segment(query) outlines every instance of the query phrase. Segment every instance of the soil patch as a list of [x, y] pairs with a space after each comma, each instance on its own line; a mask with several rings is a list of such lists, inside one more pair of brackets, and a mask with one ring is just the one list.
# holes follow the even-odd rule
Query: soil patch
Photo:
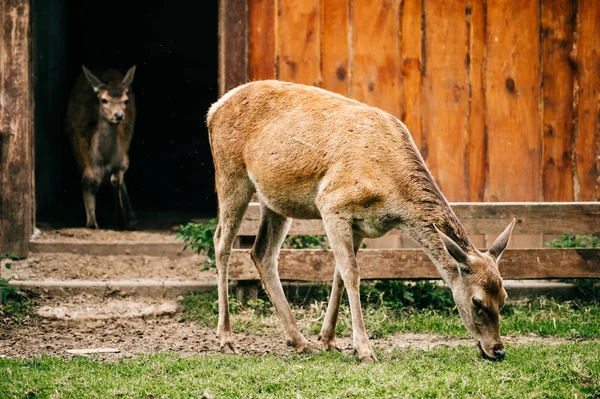
[[[82, 296], [59, 304], [53, 303], [48, 299], [42, 299], [37, 312], [45, 317], [30, 318], [25, 325], [3, 325], [0, 334], [0, 357], [25, 358], [45, 354], [69, 358], [74, 357], [66, 350], [98, 348], [117, 348], [119, 353], [105, 353], [90, 355], [101, 359], [115, 359], [131, 357], [137, 354], [163, 352], [175, 352], [185, 355], [205, 353], [219, 353], [215, 328], [200, 327], [196, 322], [181, 321], [176, 302], [170, 301], [111, 298], [99, 302]], [[425, 350], [441, 346], [455, 347], [461, 345], [472, 346], [475, 355], [475, 342], [469, 338], [446, 337], [426, 334], [403, 333], [391, 335], [383, 339], [375, 339], [371, 341], [374, 346], [389, 353], [396, 348], [410, 347]], [[274, 324], [273, 328], [266, 328], [258, 334], [235, 333], [238, 352], [243, 355], [261, 356], [267, 354], [286, 356], [293, 352], [286, 346], [283, 331]], [[550, 344], [573, 342], [569, 340], [534, 336], [505, 337], [505, 343], [515, 345], [539, 343]], [[346, 353], [352, 353], [352, 337], [348, 335], [337, 338], [338, 344]], [[313, 335], [307, 335], [310, 341], [317, 344], [319, 339]]]

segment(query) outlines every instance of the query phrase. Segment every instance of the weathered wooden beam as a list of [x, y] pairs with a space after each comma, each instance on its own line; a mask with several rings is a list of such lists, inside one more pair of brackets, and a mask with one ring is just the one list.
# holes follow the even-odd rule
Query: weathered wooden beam
[[249, 41], [248, 0], [220, 0], [219, 17], [219, 94], [221, 96], [229, 90], [248, 81], [248, 57]]
[[[561, 234], [565, 233], [590, 234], [600, 233], [600, 202], [589, 202], [539, 203], [523, 202], [521, 203], [450, 203], [453, 209], [467, 230], [469, 234], [498, 234], [510, 221], [514, 216], [517, 220], [513, 234]], [[256, 235], [260, 218], [260, 211], [258, 203], [250, 203], [238, 235]], [[325, 234], [321, 220], [294, 220], [289, 232], [290, 235], [318, 234]], [[389, 234], [400, 234], [400, 231], [393, 231]]]
[[[600, 278], [600, 249], [507, 249], [503, 255], [499, 265], [502, 276], [506, 279], [590, 278]], [[440, 279], [439, 274], [424, 252], [416, 249], [382, 250], [366, 250], [359, 251], [358, 256], [362, 279]], [[279, 275], [282, 280], [317, 281], [328, 281], [332, 279], [334, 265], [333, 252], [324, 250], [282, 250], [279, 260]], [[248, 250], [233, 250], [228, 276], [233, 280], [258, 280], [259, 276], [250, 258]]]
[[29, 253], [29, 241], [33, 232], [34, 220], [34, 167], [33, 96], [32, 55], [30, 0], [0, 0], [0, 147], [0, 252], [12, 252], [24, 258]]

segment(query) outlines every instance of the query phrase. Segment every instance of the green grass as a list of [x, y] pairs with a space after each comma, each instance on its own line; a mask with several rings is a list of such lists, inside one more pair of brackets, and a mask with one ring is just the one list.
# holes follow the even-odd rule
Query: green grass
[[0, 359], [0, 398], [93, 398], [116, 397], [139, 398], [188, 398], [192, 397], [241, 398], [344, 398], [406, 397], [425, 398], [471, 397], [512, 398], [530, 397], [561, 398], [566, 397], [597, 398], [600, 391], [600, 344], [595, 342], [554, 345], [534, 345], [509, 347], [507, 361], [493, 363], [474, 357], [472, 348], [437, 348], [427, 352], [414, 349], [395, 350], [390, 354], [379, 354], [380, 362], [373, 364], [359, 364], [354, 356], [347, 354], [320, 353], [312, 356], [291, 355], [285, 358], [268, 355], [260, 357], [247, 357], [220, 355], [184, 357], [172, 354], [159, 354], [112, 362], [106, 362], [84, 358], [69, 360], [51, 357], [22, 360]]
[[[570, 338], [600, 338], [600, 305], [577, 301], [559, 302], [542, 298], [523, 301], [508, 301], [501, 313], [501, 334], [506, 335], [534, 335]], [[372, 337], [384, 337], [391, 333], [404, 332], [427, 333], [449, 336], [468, 336], [457, 312], [451, 308], [436, 308], [393, 307], [384, 302], [366, 305], [364, 312], [365, 323], [367, 330]], [[256, 302], [243, 306], [232, 298], [230, 306], [233, 316], [233, 328], [235, 332], [245, 332], [264, 335], [279, 327], [277, 316], [269, 302], [260, 299]], [[197, 321], [203, 326], [216, 327], [218, 311], [216, 294], [199, 294], [185, 297], [182, 303], [184, 308], [184, 319]], [[315, 301], [309, 305], [292, 305], [301, 330], [305, 333], [319, 333], [326, 308], [326, 301]], [[342, 303], [338, 325], [338, 334], [351, 335], [351, 315], [349, 307]]]

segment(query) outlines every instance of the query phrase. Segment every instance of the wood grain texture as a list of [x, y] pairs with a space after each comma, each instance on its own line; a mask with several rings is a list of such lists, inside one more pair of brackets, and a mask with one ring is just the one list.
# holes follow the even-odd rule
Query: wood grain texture
[[322, 80], [320, 70], [320, 7], [319, 0], [279, 0], [278, 7], [278, 47], [277, 52], [279, 60], [278, 65], [279, 69], [278, 76], [280, 80], [289, 81], [310, 85], [321, 86]]
[[467, 120], [469, 99], [466, 64], [468, 34], [465, 18], [466, 0], [452, 1], [442, 1], [428, 0], [424, 2], [426, 43], [425, 50], [426, 64], [422, 97], [424, 114], [422, 135], [427, 144], [423, 155], [431, 172], [443, 193], [451, 201], [463, 201], [468, 199], [468, 177], [466, 172], [468, 155], [468, 129]]
[[572, 55], [576, 70], [576, 110], [574, 176], [575, 200], [579, 201], [594, 200], [600, 199], [599, 180], [600, 158], [600, 3], [596, 1], [580, 1], [578, 5], [577, 24], [577, 39]]
[[543, 107], [543, 200], [548, 201], [573, 201], [572, 154], [572, 148], [573, 72], [569, 60], [569, 56], [573, 46], [573, 39], [575, 16], [575, 5], [573, 0], [542, 0], [541, 5], [541, 24]]
[[33, 62], [32, 55], [30, 2], [26, 0], [0, 0], [0, 141], [0, 162], [0, 253], [12, 252], [21, 257], [29, 256], [29, 242], [35, 223], [34, 171], [33, 90]]
[[401, 118], [408, 128], [417, 147], [421, 152], [422, 148], [422, 103], [421, 99], [422, 81], [422, 43], [423, 39], [422, 30], [423, 13], [422, 6], [422, 0], [404, 0], [401, 4], [401, 64], [403, 111]]
[[249, 10], [249, 76], [250, 80], [276, 79], [275, 47], [275, 32], [276, 2], [272, 0], [248, 0]]
[[[501, 275], [506, 279], [586, 278], [600, 278], [600, 249], [521, 249], [515, 250], [507, 249], [503, 255], [499, 265]], [[390, 250], [367, 250], [358, 251], [358, 262], [361, 267], [361, 279], [440, 279], [439, 273], [423, 251], [414, 249]], [[334, 263], [333, 252], [324, 250], [282, 250], [279, 259], [279, 276], [283, 280], [318, 281], [330, 281], [333, 275]], [[233, 250], [228, 274], [231, 280], [258, 280], [259, 276], [247, 250]]]
[[352, 97], [369, 105], [378, 107], [399, 118], [402, 116], [402, 92], [400, 78], [400, 37], [399, 14], [400, 0], [373, 0], [369, 1], [354, 1], [352, 19], [353, 32], [352, 39], [353, 58], [352, 85], [351, 89]]
[[219, 17], [219, 89], [220, 95], [237, 86], [247, 82], [248, 78], [248, 7], [247, 0], [220, 0]]
[[486, 115], [489, 169], [484, 199], [488, 201], [539, 201], [542, 196], [541, 173], [541, 129], [540, 86], [539, 3], [526, 0], [517, 0], [509, 2], [502, 0], [488, 0], [487, 5], [485, 83]]
[[323, 88], [346, 96], [349, 94], [348, 88], [350, 80], [349, 57], [349, 43], [348, 39], [349, 21], [349, 1], [345, 0], [321, 0], [321, 71], [323, 82]]
[[[469, 234], [499, 234], [513, 218], [517, 218], [513, 234], [564, 234], [568, 233], [581, 234], [593, 234], [600, 233], [600, 202], [584, 202], [580, 203], [450, 203], [451, 207]], [[259, 204], [251, 203], [247, 211], [239, 231], [238, 235], [256, 235], [260, 218]], [[321, 220], [294, 220], [288, 235], [325, 234]], [[388, 234], [400, 234], [396, 230]]]
[[468, 33], [468, 53], [467, 60], [469, 92], [468, 127], [468, 186], [469, 201], [479, 202], [484, 200], [484, 194], [486, 178], [486, 155], [487, 149], [485, 115], [485, 97], [483, 77], [483, 67], [485, 60], [485, 17], [486, 11], [485, 2], [478, 0], [468, 0], [467, 4], [466, 17]]

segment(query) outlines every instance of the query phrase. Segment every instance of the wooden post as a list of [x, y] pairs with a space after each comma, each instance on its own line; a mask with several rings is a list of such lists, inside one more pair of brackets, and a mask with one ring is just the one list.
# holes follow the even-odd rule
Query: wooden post
[[29, 0], [0, 0], [0, 147], [0, 251], [4, 253], [10, 251], [21, 257], [27, 257], [29, 250], [29, 242], [34, 226], [34, 155], [32, 49], [31, 22], [31, 8]]
[[249, 13], [248, 8], [248, 0], [220, 0], [219, 17], [219, 93], [221, 97], [228, 90], [248, 81], [248, 50], [249, 46], [248, 29], [248, 17]]
[[[250, 301], [254, 301], [255, 302], [258, 298], [259, 287], [261, 283], [259, 280], [238, 280], [236, 287], [236, 299], [241, 303], [245, 305]], [[251, 236], [238, 236], [235, 241], [234, 248], [243, 249], [251, 249], [254, 243], [255, 237]]]

